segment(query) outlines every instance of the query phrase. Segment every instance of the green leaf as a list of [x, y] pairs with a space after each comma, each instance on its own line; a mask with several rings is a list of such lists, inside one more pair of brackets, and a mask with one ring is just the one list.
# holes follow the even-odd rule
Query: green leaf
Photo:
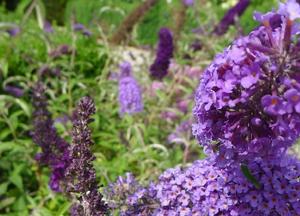
[[71, 203], [67, 202], [63, 204], [57, 212], [57, 214], [55, 215], [62, 216], [60, 215], [65, 215], [66, 211], [67, 213], [71, 205]]
[[250, 170], [249, 169], [247, 165], [243, 164], [241, 164], [241, 170], [243, 174], [247, 179], [248, 180], [258, 189], [262, 188], [261, 187], [261, 186], [257, 179], [252, 175]]
[[29, 105], [23, 100], [16, 98], [15, 101], [23, 110], [28, 117], [32, 116], [31, 115], [31, 110]]
[[4, 199], [0, 201], [0, 209], [2, 209], [10, 205], [15, 202], [15, 199], [17, 198], [13, 197], [7, 197], [9, 198], [4, 198]]
[[0, 74], [3, 73], [3, 77], [5, 77], [6, 78], [8, 74], [8, 64], [5, 60], [1, 60], [3, 61], [0, 61]]
[[7, 182], [0, 184], [0, 195], [5, 194], [7, 190], [7, 188], [9, 184], [10, 183]]
[[15, 166], [13, 171], [10, 176], [9, 179], [19, 190], [23, 191], [23, 181], [21, 175], [20, 177], [20, 173], [23, 168], [23, 164]]

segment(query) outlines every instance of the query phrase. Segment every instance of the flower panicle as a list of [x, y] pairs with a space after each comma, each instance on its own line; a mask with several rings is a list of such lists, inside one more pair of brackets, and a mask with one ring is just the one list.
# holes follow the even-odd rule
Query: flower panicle
[[95, 114], [95, 106], [93, 100], [89, 97], [83, 97], [79, 102], [73, 114], [72, 144], [70, 150], [71, 162], [66, 172], [66, 178], [68, 183], [67, 190], [69, 193], [74, 195], [77, 200], [71, 209], [71, 213], [73, 216], [78, 215], [95, 216], [104, 215], [108, 212], [108, 208], [102, 198], [102, 194], [98, 190], [98, 184], [96, 178], [96, 173], [92, 163], [95, 159], [95, 157], [91, 151], [91, 148], [94, 143], [91, 138], [91, 131], [87, 125], [92, 121], [91, 115]]
[[118, 92], [119, 110], [120, 116], [124, 116], [126, 113], [130, 115], [144, 111], [143, 110], [143, 105], [142, 92], [141, 88], [136, 80], [131, 73], [133, 71], [129, 62], [123, 62], [120, 66], [120, 77], [118, 85]]
[[157, 49], [156, 56], [154, 63], [150, 66], [150, 75], [152, 78], [161, 80], [162, 79], [167, 75], [169, 66], [171, 61], [171, 59], [173, 56], [174, 47], [173, 40], [172, 32], [167, 28], [161, 28], [159, 32], [159, 41]]
[[64, 173], [69, 163], [69, 149], [68, 151], [69, 144], [62, 138], [58, 134], [54, 126], [51, 114], [48, 110], [47, 98], [45, 94], [45, 88], [41, 82], [37, 82], [33, 89], [33, 97], [32, 95], [34, 109], [33, 116], [33, 140], [36, 144], [40, 146], [42, 151], [36, 155], [37, 161], [44, 165], [48, 166], [51, 170], [51, 175], [49, 185], [52, 190], [58, 192], [62, 192], [64, 187]]

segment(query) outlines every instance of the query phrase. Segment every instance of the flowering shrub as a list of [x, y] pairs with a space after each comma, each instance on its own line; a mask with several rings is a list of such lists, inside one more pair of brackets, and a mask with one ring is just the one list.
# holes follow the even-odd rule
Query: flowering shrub
[[[197, 121], [193, 128], [194, 134], [208, 153], [216, 150], [219, 157], [241, 161], [259, 154], [264, 157], [271, 154], [283, 154], [295, 141], [300, 135], [298, 103], [299, 95], [299, 81], [297, 71], [299, 43], [297, 37], [298, 25], [295, 19], [300, 16], [300, 6], [292, 0], [285, 5], [281, 4], [278, 12], [270, 12], [264, 15], [256, 13], [254, 18], [263, 24], [247, 36], [238, 39], [222, 53], [217, 55], [212, 63], [205, 71], [196, 94], [194, 113]], [[214, 145], [212, 141], [221, 142]]]
[[[242, 1], [230, 10], [219, 16], [219, 12], [233, 6], [234, 1], [166, 1], [146, 0], [141, 3], [151, 8], [136, 26], [126, 25], [117, 27], [118, 23], [126, 23], [132, 17], [125, 14], [138, 5], [138, 1], [127, 1], [119, 0], [98, 2], [78, 0], [67, 6], [71, 16], [66, 15], [66, 25], [59, 21], [59, 26], [48, 16], [53, 10], [45, 12], [42, 1], [30, 1], [22, 3], [16, 13], [8, 13], [0, 6], [1, 25], [0, 34], [0, 78], [2, 82], [0, 93], [0, 215], [70, 215], [74, 216], [107, 215], [144, 216], [243, 215], [299, 215], [299, 160], [290, 155], [299, 136], [298, 36], [299, 5], [292, 0], [280, 4], [279, 9], [265, 14], [255, 13], [255, 20], [262, 24], [247, 36], [241, 36], [244, 29], [231, 28], [221, 37], [213, 33], [215, 18], [226, 14], [220, 24], [230, 25], [234, 22], [238, 25], [237, 15], [248, 20], [240, 23], [244, 26], [256, 22], [249, 19], [249, 13], [257, 4], [258, 0]], [[149, 68], [156, 32], [162, 26], [168, 26], [174, 33], [164, 27], [160, 30], [155, 62]], [[114, 29], [123, 29], [126, 36], [120, 45], [112, 44], [110, 36], [115, 36]], [[231, 41], [233, 37], [237, 39], [210, 63], [212, 57]], [[72, 115], [73, 106], [84, 95], [91, 95], [81, 99]], [[117, 62], [122, 62], [118, 73], [114, 73]], [[201, 161], [203, 147], [208, 157]], [[263, 8], [271, 5], [271, 0], [263, 3]], [[195, 87], [203, 71], [199, 89]], [[193, 97], [196, 104], [192, 113]], [[193, 131], [197, 139], [192, 136], [193, 123]]]
[[[256, 13], [255, 18], [263, 24], [247, 36], [239, 39], [221, 54], [217, 55], [213, 62], [204, 73], [199, 87], [196, 92], [194, 113], [197, 121], [193, 128], [194, 133], [210, 157], [204, 160], [195, 162], [188, 169], [172, 168], [167, 170], [159, 178], [157, 183], [151, 184], [147, 189], [143, 188], [127, 194], [126, 198], [128, 207], [121, 210], [122, 215], [131, 215], [134, 208], [134, 215], [144, 215], [144, 211], [149, 215], [232, 215], [300, 215], [300, 180], [300, 161], [285, 153], [287, 148], [294, 144], [299, 135], [298, 118], [298, 101], [299, 87], [297, 72], [297, 24], [295, 20], [300, 14], [300, 6], [295, 1], [291, 0], [285, 4], [281, 4], [278, 11], [263, 15]], [[116, 191], [110, 191], [109, 197], [119, 196]]]

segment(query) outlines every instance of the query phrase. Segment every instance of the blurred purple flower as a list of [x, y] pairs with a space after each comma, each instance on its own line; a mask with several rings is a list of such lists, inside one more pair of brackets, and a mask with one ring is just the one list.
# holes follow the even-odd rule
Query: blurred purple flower
[[80, 23], [77, 23], [73, 24], [73, 31], [83, 31], [85, 28], [86, 27], [82, 24]]
[[41, 147], [42, 152], [37, 154], [36, 158], [42, 165], [46, 165], [51, 169], [51, 173], [49, 185], [52, 190], [57, 192], [61, 192], [65, 185], [65, 173], [66, 169], [69, 164], [70, 160], [68, 147], [70, 147], [68, 143], [58, 135], [51, 117], [51, 113], [47, 110], [47, 99], [45, 95], [45, 90], [42, 83], [38, 82], [34, 87], [33, 92], [33, 105], [34, 109], [33, 116], [33, 123], [34, 127], [33, 136], [33, 141]]
[[193, 6], [194, 4], [194, 0], [183, 0], [181, 1], [185, 4], [183, 5], [189, 6]]
[[12, 85], [5, 85], [4, 90], [6, 92], [11, 95], [15, 97], [22, 97], [24, 94], [24, 90], [22, 88]]
[[154, 62], [150, 67], [150, 73], [151, 77], [162, 80], [160, 79], [164, 78], [167, 74], [170, 63], [170, 61], [173, 56], [173, 49], [174, 51], [173, 42], [173, 37], [171, 31], [167, 28], [161, 28], [159, 32], [159, 41], [156, 54], [156, 58]]
[[6, 30], [7, 33], [12, 37], [17, 36], [21, 31], [21, 30], [17, 25], [16, 27], [12, 27]]
[[46, 20], [44, 22], [44, 27], [43, 25], [44, 32], [49, 33], [53, 33], [54, 31], [52, 27], [51, 23]]
[[120, 70], [119, 89], [119, 93], [118, 97], [119, 103], [119, 112], [122, 117], [125, 113], [132, 115], [130, 114], [141, 112], [143, 109], [142, 92], [140, 87], [134, 77], [132, 76], [131, 71], [131, 66], [129, 62], [123, 62], [120, 66]]

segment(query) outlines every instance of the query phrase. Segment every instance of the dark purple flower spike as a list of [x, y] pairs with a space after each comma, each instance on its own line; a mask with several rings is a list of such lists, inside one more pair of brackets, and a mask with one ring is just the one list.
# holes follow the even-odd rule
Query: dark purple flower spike
[[95, 114], [95, 106], [93, 100], [89, 97], [85, 97], [80, 100], [76, 109], [73, 114], [73, 120], [72, 118], [73, 125], [72, 136], [73, 140], [70, 149], [70, 155], [71, 161], [69, 166], [66, 171], [67, 188], [67, 192], [75, 196], [78, 201], [71, 207], [71, 215], [79, 215], [94, 216], [105, 215], [108, 209], [102, 198], [102, 196], [98, 190], [98, 184], [96, 180], [96, 174], [92, 163], [95, 159], [95, 157], [91, 151], [91, 148], [94, 143], [91, 139], [91, 131], [87, 125], [92, 121], [91, 115]]
[[64, 174], [69, 163], [69, 153], [68, 148], [69, 144], [57, 134], [51, 115], [47, 108], [47, 99], [45, 95], [45, 90], [42, 83], [38, 82], [34, 87], [33, 92], [33, 105], [34, 109], [33, 116], [33, 141], [40, 146], [42, 151], [36, 155], [37, 161], [44, 165], [48, 166], [51, 170], [51, 174], [50, 181], [49, 185], [52, 190], [58, 192], [62, 192], [65, 186], [64, 183]]
[[159, 41], [156, 54], [156, 58], [154, 62], [150, 67], [150, 73], [151, 77], [157, 79], [161, 79], [165, 77], [167, 75], [169, 66], [170, 65], [170, 61], [173, 56], [174, 45], [173, 44], [173, 37], [171, 31], [167, 28], [161, 28], [159, 32]]

